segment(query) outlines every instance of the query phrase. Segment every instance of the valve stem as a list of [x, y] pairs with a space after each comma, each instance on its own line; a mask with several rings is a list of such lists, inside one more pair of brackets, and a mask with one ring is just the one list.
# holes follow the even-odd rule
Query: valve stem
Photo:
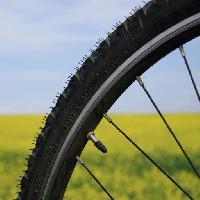
[[91, 132], [87, 134], [88, 141], [89, 140], [91, 140], [97, 148], [98, 149], [103, 153], [107, 153], [107, 149], [103, 143], [95, 137], [95, 136], [94, 132]]

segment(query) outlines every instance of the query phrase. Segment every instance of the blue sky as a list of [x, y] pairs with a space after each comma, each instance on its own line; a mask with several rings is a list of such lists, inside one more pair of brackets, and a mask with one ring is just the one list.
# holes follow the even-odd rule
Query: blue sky
[[[61, 92], [70, 73], [74, 73], [74, 69], [78, 64], [79, 60], [86, 54], [89, 55], [89, 49], [93, 48], [96, 41], [101, 37], [106, 38], [106, 31], [111, 31], [112, 25], [119, 21], [123, 21], [133, 7], [143, 4], [141, 0], [103, 0], [99, 1], [91, 0], [56, 1], [50, 0], [0, 0], [0, 73], [0, 113], [8, 114], [17, 113], [42, 113], [50, 111], [49, 107], [53, 105], [52, 101], [57, 92]], [[143, 77], [147, 86], [164, 112], [194, 112], [199, 111], [199, 105], [188, 76], [183, 62], [178, 51], [175, 51], [166, 58], [162, 60], [153, 68], [146, 73]], [[128, 90], [112, 108], [111, 112], [154, 112], [153, 108], [138, 85], [134, 84]], [[186, 49], [198, 86], [200, 86], [199, 47], [200, 40], [197, 39], [186, 45]]]

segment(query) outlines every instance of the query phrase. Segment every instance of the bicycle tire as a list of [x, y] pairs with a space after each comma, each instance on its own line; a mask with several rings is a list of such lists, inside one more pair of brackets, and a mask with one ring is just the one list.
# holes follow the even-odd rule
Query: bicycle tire
[[[28, 159], [27, 168], [24, 175], [21, 180], [20, 191], [17, 200], [38, 200], [42, 199], [47, 200], [58, 200], [62, 199], [68, 183], [76, 163], [75, 155], [80, 155], [87, 142], [86, 134], [94, 129], [99, 123], [103, 115], [113, 104], [119, 97], [135, 80], [137, 76], [142, 74], [154, 64], [163, 57], [179, 46], [200, 35], [200, 0], [152, 0], [142, 8], [138, 10], [124, 22], [118, 26], [114, 32], [109, 34], [108, 36], [99, 46], [85, 61], [82, 66], [71, 79], [67, 87], [58, 98], [56, 105], [48, 116], [44, 127], [41, 131], [37, 138], [35, 147]], [[132, 62], [133, 55], [137, 55]], [[100, 90], [103, 86], [105, 90]]]

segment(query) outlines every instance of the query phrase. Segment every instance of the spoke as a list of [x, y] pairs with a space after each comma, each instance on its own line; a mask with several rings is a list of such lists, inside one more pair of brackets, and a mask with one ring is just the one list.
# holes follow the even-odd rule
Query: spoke
[[181, 144], [175, 134], [171, 127], [169, 125], [165, 118], [152, 98], [150, 94], [146, 88], [141, 78], [136, 76], [137, 80], [147, 95], [153, 105], [157, 111], [161, 118], [164, 123], [171, 134], [179, 147], [187, 160], [192, 168], [195, 174], [196, 174], [199, 179], [200, 177], [200, 175], [199, 175], [197, 170], [189, 157]]
[[115, 200], [114, 199], [111, 195], [107, 190], [100, 182], [91, 171], [86, 165], [83, 161], [79, 156], [76, 156], [76, 159], [85, 169], [96, 182], [107, 195], [111, 200]]
[[106, 120], [122, 134], [127, 140], [143, 154], [156, 168], [160, 171], [173, 183], [190, 199], [193, 200], [193, 199], [179, 184], [166, 172], [155, 162], [152, 158], [137, 145], [128, 135], [119, 128], [107, 114], [105, 114], [103, 115]]
[[187, 69], [191, 79], [193, 86], [199, 101], [200, 103], [200, 96], [197, 86], [193, 77], [191, 69], [188, 61], [187, 58], [185, 51], [183, 46], [180, 46], [179, 49], [182, 56], [186, 65]]

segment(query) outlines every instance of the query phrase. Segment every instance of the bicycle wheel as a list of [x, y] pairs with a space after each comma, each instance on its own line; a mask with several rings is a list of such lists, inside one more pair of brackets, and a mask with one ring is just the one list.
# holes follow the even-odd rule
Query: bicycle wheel
[[35, 148], [29, 158], [26, 172], [21, 181], [21, 190], [17, 199], [24, 200], [55, 199], [57, 200], [62, 199], [72, 173], [77, 161], [75, 156], [80, 155], [87, 142], [87, 134], [96, 128], [103, 116], [125, 90], [141, 75], [155, 63], [175, 49], [200, 35], [200, 0], [152, 0], [134, 14], [127, 18], [125, 22], [117, 26], [115, 31], [109, 34], [107, 38], [99, 44], [99, 46], [84, 62], [81, 67], [71, 79], [68, 86], [58, 98], [56, 105], [46, 119], [45, 127], [41, 131], [37, 139]]

